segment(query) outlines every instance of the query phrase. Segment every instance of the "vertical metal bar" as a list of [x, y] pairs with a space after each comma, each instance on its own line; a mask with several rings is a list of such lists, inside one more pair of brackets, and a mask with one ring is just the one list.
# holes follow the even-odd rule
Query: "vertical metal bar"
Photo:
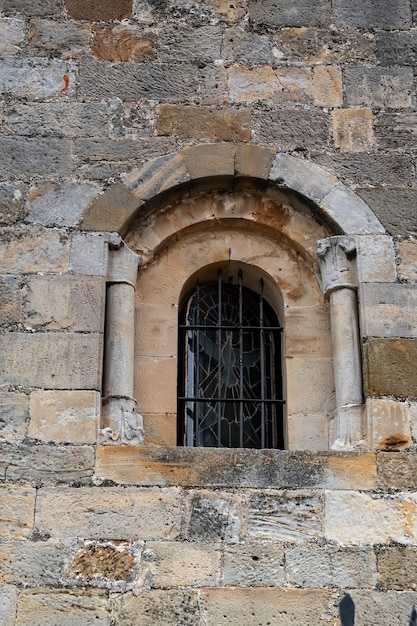
[[[218, 352], [218, 397], [221, 398], [222, 396], [221, 392], [222, 382], [221, 375], [222, 377], [221, 364], [222, 349], [221, 342], [221, 335], [222, 313], [221, 309], [222, 305], [222, 273], [220, 269], [218, 272], [218, 311], [217, 322], [218, 326], [217, 330]], [[221, 401], [218, 403], [217, 420], [217, 436], [218, 440], [217, 444], [220, 448], [221, 444], [221, 410], [223, 409]]]
[[260, 349], [261, 371], [261, 447], [265, 448], [265, 374], [265, 359], [264, 336], [264, 317], [263, 294], [263, 281], [261, 277], [259, 284], [259, 308], [260, 330]]
[[243, 327], [243, 296], [242, 271], [239, 269], [238, 276], [239, 298], [239, 398], [240, 396], [239, 405], [239, 437], [240, 447], [243, 447], [244, 426], [243, 421]]
[[[194, 336], [195, 346], [195, 368], [194, 366], [195, 374], [195, 385], [194, 394], [198, 399], [200, 396], [200, 391], [199, 387], [200, 383], [200, 375], [199, 377], [200, 369], [200, 329], [192, 331]], [[195, 447], [200, 445], [200, 410], [201, 412], [200, 402], [195, 402], [194, 412], [195, 418], [195, 428], [194, 435], [195, 439], [194, 443]], [[200, 321], [200, 284], [197, 280], [196, 287], [196, 304], [193, 323], [199, 325]]]
[[[275, 364], [276, 356], [275, 352], [276, 348], [275, 341], [277, 335], [276, 331], [269, 331], [269, 364], [270, 388], [268, 397], [272, 399], [276, 399], [276, 387]], [[275, 448], [277, 445], [277, 406], [275, 403], [271, 403], [268, 408], [269, 414], [269, 418], [271, 422], [271, 438], [270, 445]]]

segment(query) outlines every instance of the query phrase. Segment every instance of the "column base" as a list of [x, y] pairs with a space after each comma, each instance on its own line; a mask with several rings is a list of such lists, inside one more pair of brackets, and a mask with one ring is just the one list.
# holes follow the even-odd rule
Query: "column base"
[[111, 396], [103, 399], [100, 421], [100, 434], [99, 432], [100, 443], [107, 444], [120, 444], [143, 445], [144, 439], [143, 421], [141, 416], [137, 411], [137, 404], [135, 398], [116, 396]]
[[366, 448], [366, 443], [364, 431], [364, 406], [361, 404], [353, 404], [340, 407], [336, 410], [335, 420], [336, 422], [336, 438], [330, 447], [333, 450], [354, 450]]

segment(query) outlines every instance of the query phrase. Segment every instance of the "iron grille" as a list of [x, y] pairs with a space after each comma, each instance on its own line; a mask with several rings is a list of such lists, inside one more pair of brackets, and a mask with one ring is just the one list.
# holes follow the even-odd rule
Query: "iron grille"
[[222, 271], [218, 271], [217, 283], [198, 284], [180, 312], [179, 341], [181, 359], [180, 366], [178, 409], [178, 433], [179, 445], [196, 446], [259, 448], [283, 448], [283, 411], [281, 359], [281, 327], [274, 311], [264, 298], [264, 283], [260, 279], [258, 295], [244, 286], [242, 270], [238, 274], [237, 284], [223, 281]]

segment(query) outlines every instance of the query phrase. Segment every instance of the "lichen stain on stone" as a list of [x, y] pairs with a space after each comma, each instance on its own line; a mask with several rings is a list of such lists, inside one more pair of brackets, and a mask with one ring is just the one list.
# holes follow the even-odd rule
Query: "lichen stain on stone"
[[378, 443], [378, 449], [385, 451], [396, 451], [404, 449], [410, 446], [412, 443], [411, 439], [406, 435], [396, 433], [389, 436], [384, 439]]
[[253, 211], [253, 219], [257, 222], [270, 226], [278, 231], [282, 231], [284, 227], [288, 224], [291, 219], [292, 215], [290, 208], [283, 204], [279, 205], [272, 201], [264, 201], [259, 211]]
[[85, 547], [75, 555], [73, 570], [73, 578], [91, 579], [97, 577], [117, 580], [130, 581], [132, 578], [135, 559], [134, 555], [123, 550], [123, 546], [100, 545], [94, 544]]
[[59, 93], [65, 93], [67, 90], [69, 86], [70, 82], [70, 78], [68, 74], [64, 74], [63, 77], [63, 81], [64, 85], [59, 91]]
[[409, 537], [414, 537], [413, 527], [417, 512], [417, 503], [408, 501], [404, 501], [396, 505], [404, 519], [403, 523], [404, 531]]

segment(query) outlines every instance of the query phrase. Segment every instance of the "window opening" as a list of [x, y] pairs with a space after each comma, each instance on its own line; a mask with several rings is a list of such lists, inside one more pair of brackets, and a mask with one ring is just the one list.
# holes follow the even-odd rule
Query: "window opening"
[[258, 295], [243, 285], [243, 273], [239, 270], [237, 284], [223, 281], [222, 270], [218, 270], [217, 283], [196, 284], [193, 292], [180, 311], [179, 338], [179, 354], [178, 445], [253, 448], [283, 448], [283, 406], [285, 402], [282, 397], [281, 327], [274, 311], [264, 298], [264, 283], [260, 278]]

